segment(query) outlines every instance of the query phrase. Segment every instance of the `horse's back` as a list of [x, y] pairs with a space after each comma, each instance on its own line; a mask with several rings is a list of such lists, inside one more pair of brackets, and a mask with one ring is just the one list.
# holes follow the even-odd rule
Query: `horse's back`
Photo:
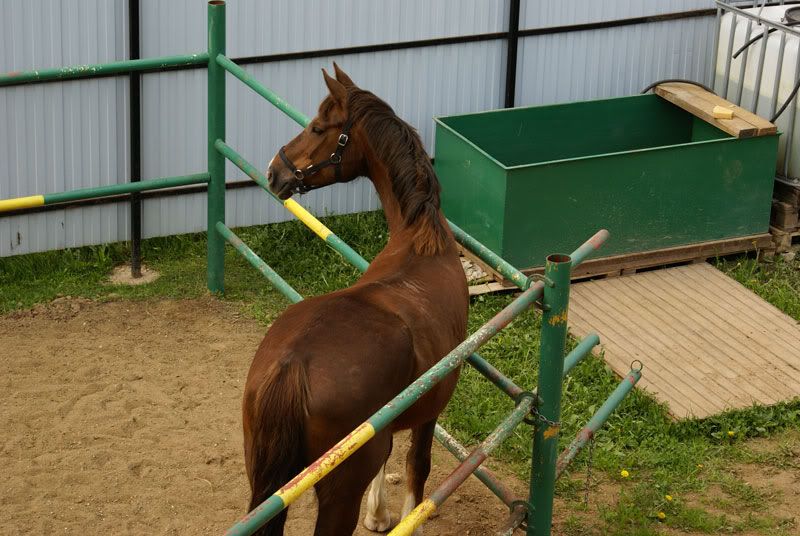
[[309, 415], [324, 421], [355, 427], [414, 379], [415, 365], [412, 335], [399, 316], [372, 303], [356, 292], [338, 292], [313, 298], [291, 306], [270, 327], [255, 356], [248, 380], [250, 386], [257, 388], [261, 376], [276, 362], [283, 364], [298, 362], [305, 368], [310, 388], [308, 407]]

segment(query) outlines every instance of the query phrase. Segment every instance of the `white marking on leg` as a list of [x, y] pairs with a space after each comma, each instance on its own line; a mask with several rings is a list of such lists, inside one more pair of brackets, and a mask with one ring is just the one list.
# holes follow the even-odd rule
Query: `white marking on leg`
[[372, 531], [382, 532], [387, 530], [391, 524], [391, 517], [387, 507], [385, 484], [385, 464], [380, 469], [371, 484], [367, 499], [367, 511], [364, 520], [364, 524], [366, 528]]
[[[414, 493], [410, 491], [407, 491], [405, 498], [404, 504], [402, 510], [401, 519], [405, 518], [409, 514], [416, 508], [417, 504], [415, 498]], [[422, 527], [419, 527], [414, 531], [413, 536], [422, 536]]]
[[415, 498], [413, 492], [408, 491], [406, 494], [401, 517], [404, 518], [417, 506]]

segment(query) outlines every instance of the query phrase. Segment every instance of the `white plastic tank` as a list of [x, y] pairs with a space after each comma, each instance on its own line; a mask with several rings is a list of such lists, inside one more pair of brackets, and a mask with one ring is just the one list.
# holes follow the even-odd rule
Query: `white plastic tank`
[[[798, 64], [800, 53], [800, 37], [778, 30], [769, 34], [767, 39], [761, 38], [749, 46], [740, 106], [750, 110], [767, 119], [771, 119], [773, 94], [776, 80], [780, 72], [776, 109], [780, 108], [790, 94], [800, 75]], [[734, 13], [724, 12], [721, 18], [714, 88], [718, 94], [735, 103], [741, 81], [741, 69], [744, 53], [730, 62], [730, 80], [725, 93], [724, 78], [734, 17]], [[777, 172], [783, 175], [790, 129], [792, 130], [789, 165], [785, 175], [794, 179], [800, 178], [800, 117], [800, 107], [791, 103], [776, 121], [780, 134]], [[732, 51], [736, 52], [746, 41], [748, 24], [751, 24], [750, 39], [762, 34], [767, 28], [748, 18], [737, 16]], [[784, 13], [796, 5], [745, 9], [768, 21], [783, 22]], [[766, 49], [755, 110], [753, 106], [753, 98], [757, 79], [759, 59], [764, 45]], [[778, 66], [781, 43], [781, 34], [785, 34], [785, 44], [780, 70]]]

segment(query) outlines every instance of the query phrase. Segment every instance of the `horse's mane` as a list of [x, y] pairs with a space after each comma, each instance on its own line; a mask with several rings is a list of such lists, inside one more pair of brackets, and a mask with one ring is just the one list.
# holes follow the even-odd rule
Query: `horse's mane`
[[[354, 124], [360, 124], [366, 133], [371, 147], [387, 167], [392, 183], [392, 187], [407, 227], [419, 222], [414, 238], [415, 253], [422, 255], [435, 255], [443, 252], [447, 244], [447, 233], [439, 214], [440, 202], [440, 186], [427, 153], [416, 130], [398, 117], [390, 106], [372, 93], [351, 86], [348, 90], [348, 105], [350, 117]], [[328, 106], [333, 106], [331, 99], [326, 99]]]

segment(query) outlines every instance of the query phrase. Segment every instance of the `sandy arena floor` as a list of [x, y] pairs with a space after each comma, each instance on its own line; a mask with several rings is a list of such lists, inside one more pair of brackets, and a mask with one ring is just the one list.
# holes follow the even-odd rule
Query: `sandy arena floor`
[[[0, 468], [0, 534], [219, 534], [244, 513], [248, 492], [241, 451], [240, 404], [242, 385], [254, 351], [266, 329], [216, 300], [117, 301], [104, 303], [63, 298], [34, 309], [0, 317]], [[444, 507], [441, 514], [427, 525], [427, 535], [491, 535], [507, 511], [476, 479], [470, 479]], [[311, 495], [291, 510], [289, 536], [311, 534], [316, 511]], [[444, 478], [455, 465], [451, 457], [437, 444], [429, 490]], [[399, 461], [405, 453], [403, 437], [395, 448], [388, 472], [403, 472]], [[399, 511], [404, 483], [389, 487], [395, 517]], [[362, 528], [355, 534], [373, 534]]]

